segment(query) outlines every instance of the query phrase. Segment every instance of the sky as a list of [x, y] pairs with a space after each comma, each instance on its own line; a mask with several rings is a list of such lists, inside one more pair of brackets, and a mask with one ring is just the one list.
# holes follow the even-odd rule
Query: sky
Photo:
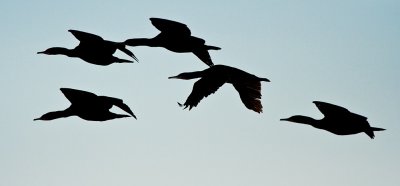
[[[359, 0], [337, 1], [309, 0], [300, 1], [288, 0], [220, 1], [178, 1], [131, 0], [121, 1], [44, 1], [2, 0], [0, 9], [1, 34], [0, 57], [1, 112], [0, 123], [0, 185], [25, 186], [195, 186], [291, 186], [352, 186], [399, 185], [400, 130], [398, 118], [400, 107], [400, 21], [400, 0]], [[190, 53], [182, 54], [174, 53], [162, 48], [128, 47], [140, 59], [139, 63], [96, 66], [75, 58], [41, 55], [35, 53], [54, 46], [73, 48], [79, 43], [67, 30], [74, 29], [97, 34], [108, 40], [121, 41], [132, 38], [154, 37], [159, 31], [150, 23], [151, 16], [183, 22], [191, 29], [193, 35], [205, 39], [207, 44], [223, 48], [218, 51], [209, 51], [214, 63], [228, 65], [271, 80], [262, 84], [263, 113], [259, 114], [245, 108], [234, 88], [227, 84], [190, 111], [181, 109], [176, 102], [183, 102], [191, 92], [194, 81], [174, 80], [167, 78], [180, 73], [201, 70], [208, 67]], [[32, 121], [46, 112], [65, 109], [70, 104], [60, 91], [61, 87], [80, 89], [103, 95], [120, 98], [131, 107], [138, 119], [126, 118], [101, 122], [85, 121], [75, 116], [51, 121]], [[345, 107], [351, 111], [368, 117], [371, 126], [388, 129], [377, 133], [373, 140], [364, 134], [339, 136], [308, 126], [278, 120], [299, 114], [318, 119], [324, 117], [311, 101], [324, 101]], [[129, 59], [120, 51], [117, 56]], [[123, 113], [117, 108], [112, 111]]]

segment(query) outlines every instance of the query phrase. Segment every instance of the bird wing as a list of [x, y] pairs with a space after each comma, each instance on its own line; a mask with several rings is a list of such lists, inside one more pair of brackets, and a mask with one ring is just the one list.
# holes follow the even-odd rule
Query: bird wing
[[117, 48], [137, 61], [139, 60], [136, 57], [132, 52], [125, 48], [125, 44], [123, 43], [119, 43], [111, 41], [107, 41], [105, 40], [101, 37], [97, 35], [80, 31], [76, 30], [69, 30], [80, 42], [80, 43], [76, 48], [79, 50], [84, 50], [86, 54], [97, 55], [104, 55], [108, 56], [113, 54]]
[[365, 120], [367, 119], [367, 117], [357, 114], [351, 112], [347, 109], [343, 107], [339, 106], [329, 103], [318, 101], [314, 101], [313, 103], [315, 104], [322, 114], [326, 117], [340, 117], [347, 116], [351, 115], [354, 118]]
[[169, 20], [165, 19], [157, 18], [150, 18], [152, 24], [160, 31], [166, 33], [177, 35], [186, 36], [190, 36], [191, 34], [190, 30], [185, 24], [174, 21]]
[[67, 30], [70, 32], [81, 42], [88, 42], [92, 43], [103, 42], [104, 40], [103, 38], [94, 34], [84, 32], [76, 30]]
[[118, 49], [123, 52], [137, 61], [139, 61], [135, 55], [129, 50], [125, 47], [125, 44], [120, 44], [123, 46], [119, 46]]
[[85, 102], [90, 101], [96, 98], [98, 96], [95, 94], [90, 92], [79, 90], [68, 88], [60, 88], [61, 91], [64, 95], [71, 103], [72, 104], [82, 104], [82, 102]]
[[189, 111], [192, 107], [196, 107], [201, 100], [206, 97], [216, 92], [220, 86], [221, 87], [225, 82], [226, 81], [223, 79], [215, 79], [204, 77], [202, 78], [196, 82], [194, 84], [192, 91], [188, 97], [184, 104], [185, 108], [189, 107]]
[[108, 108], [112, 108], [110, 107], [113, 106], [113, 105], [118, 107], [128, 113], [133, 117], [136, 119], [136, 117], [132, 111], [129, 107], [129, 106], [124, 103], [122, 99], [115, 98], [106, 96], [99, 96], [99, 98], [101, 98], [103, 102], [104, 102], [108, 105], [111, 106]]
[[202, 61], [209, 66], [213, 66], [214, 65], [211, 58], [209, 53], [208, 50], [207, 50], [203, 48], [199, 48], [201, 49], [197, 49], [192, 52]]
[[115, 42], [107, 41], [105, 41], [102, 37], [92, 34], [80, 31], [74, 30], [69, 30], [80, 42], [78, 46], [76, 46], [75, 50], [79, 51], [85, 54], [86, 55], [100, 56], [101, 55], [105, 56], [112, 55], [116, 50]]
[[262, 113], [262, 105], [260, 100], [261, 98], [261, 83], [258, 81], [246, 81], [248, 82], [233, 83], [233, 85], [238, 92], [243, 103], [247, 108], [254, 111], [258, 113]]

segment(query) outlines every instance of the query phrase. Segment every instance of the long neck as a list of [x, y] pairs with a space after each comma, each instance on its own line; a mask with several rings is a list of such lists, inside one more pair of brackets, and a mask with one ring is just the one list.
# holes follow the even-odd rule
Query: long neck
[[76, 57], [76, 53], [74, 49], [63, 48], [61, 47], [56, 47], [58, 48], [54, 51], [53, 55], [65, 55], [69, 57]]
[[295, 120], [290, 120], [293, 122], [305, 124], [311, 125], [318, 128], [319, 120], [317, 120], [313, 118], [306, 116], [301, 116], [299, 115], [298, 117], [297, 115]]
[[68, 117], [73, 115], [72, 111], [71, 113], [70, 110], [65, 110], [63, 111], [57, 111], [53, 112], [55, 118], [63, 118]]
[[125, 41], [125, 44], [129, 46], [146, 46], [155, 47], [159, 46], [159, 45], [155, 39], [153, 38], [135, 38], [133, 39], [129, 39]]
[[45, 113], [45, 118], [42, 119], [46, 120], [53, 120], [55, 119], [68, 117], [74, 115], [73, 111], [69, 108], [68, 109], [59, 111], [50, 112], [46, 114]]
[[190, 72], [184, 73], [185, 79], [192, 79], [199, 78], [203, 77], [204, 73], [204, 71], [193, 71], [195, 72]]

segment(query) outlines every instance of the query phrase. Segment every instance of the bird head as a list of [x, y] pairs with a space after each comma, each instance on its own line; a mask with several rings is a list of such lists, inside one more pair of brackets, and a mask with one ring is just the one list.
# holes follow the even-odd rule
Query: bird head
[[68, 49], [60, 47], [52, 47], [40, 52], [37, 52], [37, 54], [42, 54], [53, 55], [62, 54], [67, 53], [65, 52], [69, 50]]
[[59, 118], [55, 116], [54, 113], [50, 112], [48, 113], [47, 113], [38, 118], [34, 119], [34, 121], [39, 120], [46, 120], [44, 121], [52, 120], [57, 118]]
[[196, 78], [200, 78], [202, 74], [200, 73], [202, 72], [184, 72], [186, 73], [177, 74], [179, 75], [169, 77], [168, 79], [180, 79], [187, 80]]
[[300, 117], [297, 115], [293, 116], [290, 116], [292, 117], [280, 119], [280, 121], [285, 121], [294, 122], [298, 121]]
[[296, 123], [307, 124], [314, 126], [316, 123], [318, 121], [312, 118], [307, 116], [295, 115], [293, 116], [292, 116], [288, 118], [280, 119], [282, 121], [287, 121]]
[[168, 79], [187, 79], [187, 75], [184, 75], [187, 73], [182, 73], [180, 74], [179, 74], [175, 76], [168, 77]]

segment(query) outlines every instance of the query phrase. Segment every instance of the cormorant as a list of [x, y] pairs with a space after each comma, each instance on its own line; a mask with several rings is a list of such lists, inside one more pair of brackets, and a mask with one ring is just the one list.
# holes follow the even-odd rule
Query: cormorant
[[366, 119], [368, 118], [351, 112], [345, 108], [339, 106], [324, 102], [318, 101], [313, 101], [313, 102], [324, 116], [324, 118], [317, 120], [310, 117], [298, 115], [293, 116], [285, 119], [280, 119], [283, 121], [288, 121], [297, 123], [306, 124], [310, 125], [316, 128], [328, 131], [337, 135], [349, 135], [365, 132], [372, 140], [375, 136], [373, 131], [381, 131], [386, 129], [371, 127]]
[[[77, 116], [85, 120], [96, 121], [104, 121], [119, 118], [128, 117], [133, 116], [136, 120], [136, 117], [129, 107], [120, 99], [104, 96], [98, 96], [95, 94], [85, 91], [68, 88], [61, 88], [60, 90], [71, 103], [70, 107], [64, 110], [51, 112], [45, 114], [38, 118], [33, 120], [50, 120], [72, 116]], [[116, 106], [120, 108], [126, 112], [131, 115], [118, 114], [110, 112], [109, 110], [112, 106]]]
[[169, 77], [169, 79], [183, 79], [185, 80], [197, 78], [202, 78], [194, 83], [193, 89], [189, 96], [183, 105], [179, 104], [185, 108], [189, 107], [189, 111], [192, 107], [196, 107], [200, 101], [204, 98], [217, 91], [217, 89], [226, 83], [231, 83], [239, 93], [241, 100], [245, 106], [249, 109], [254, 111], [258, 113], [262, 113], [261, 94], [261, 81], [269, 82], [269, 80], [265, 78], [261, 78], [236, 68], [223, 65], [215, 65], [202, 71], [199, 71], [182, 73], [176, 76]]
[[171, 51], [179, 53], [190, 52], [194, 54], [202, 61], [209, 66], [214, 65], [208, 52], [208, 50], [220, 50], [219, 47], [205, 45], [205, 40], [192, 36], [189, 28], [184, 24], [174, 21], [158, 18], [150, 18], [151, 22], [161, 33], [153, 38], [143, 38], [129, 39], [125, 41], [125, 44], [129, 46], [140, 46], [159, 47], [163, 47]]
[[80, 41], [79, 45], [73, 49], [69, 49], [60, 47], [53, 47], [41, 52], [38, 52], [38, 54], [56, 55], [65, 55], [69, 57], [77, 57], [89, 63], [99, 65], [105, 66], [114, 63], [132, 63], [133, 61], [118, 58], [113, 55], [118, 48], [120, 50], [131, 57], [137, 61], [139, 60], [136, 57], [132, 52], [125, 48], [125, 44], [122, 42], [116, 42], [105, 40], [101, 37], [96, 35], [80, 31], [74, 30], [67, 30], [70, 32]]

